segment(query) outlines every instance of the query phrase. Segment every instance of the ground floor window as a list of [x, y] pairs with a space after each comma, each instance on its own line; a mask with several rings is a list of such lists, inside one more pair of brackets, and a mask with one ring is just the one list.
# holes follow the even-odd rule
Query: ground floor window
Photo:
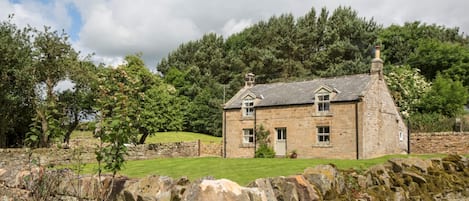
[[254, 141], [254, 129], [250, 128], [248, 129], [243, 129], [243, 143], [253, 143]]
[[330, 127], [328, 126], [319, 126], [321, 127], [317, 127], [318, 144], [319, 143], [329, 144], [330, 142]]

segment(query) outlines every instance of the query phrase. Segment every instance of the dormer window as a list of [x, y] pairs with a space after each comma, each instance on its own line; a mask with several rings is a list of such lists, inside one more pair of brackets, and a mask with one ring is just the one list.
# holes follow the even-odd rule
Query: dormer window
[[328, 112], [330, 108], [330, 95], [328, 94], [317, 94], [316, 100], [318, 112]]
[[242, 104], [243, 116], [246, 117], [252, 117], [254, 114], [254, 100], [251, 96], [247, 96], [243, 101]]

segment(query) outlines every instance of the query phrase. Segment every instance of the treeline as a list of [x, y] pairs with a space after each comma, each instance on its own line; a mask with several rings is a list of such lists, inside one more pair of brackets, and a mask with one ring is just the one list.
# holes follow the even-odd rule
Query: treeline
[[[78, 52], [71, 47], [66, 34], [51, 30], [47, 27], [42, 30], [30, 27], [20, 29], [9, 20], [0, 22], [0, 147], [22, 146], [43, 147], [59, 141], [67, 142], [72, 132], [82, 121], [93, 119], [96, 126], [95, 135], [112, 147], [99, 149], [103, 156], [108, 152], [118, 153], [124, 143], [143, 143], [146, 137], [159, 131], [182, 130], [221, 136], [223, 103], [230, 99], [243, 85], [243, 75], [248, 72], [256, 73], [256, 83], [264, 83], [312, 79], [318, 77], [335, 76], [368, 72], [375, 45], [381, 45], [387, 80], [394, 97], [405, 117], [415, 122], [415, 127], [426, 125], [443, 125], [437, 123], [463, 114], [463, 106], [468, 100], [467, 90], [469, 83], [469, 40], [458, 29], [415, 22], [384, 27], [373, 20], [362, 18], [351, 8], [341, 7], [331, 12], [322, 8], [318, 13], [314, 8], [304, 16], [296, 19], [290, 14], [271, 17], [225, 39], [220, 35], [209, 33], [198, 40], [185, 43], [172, 52], [157, 65], [158, 74], [151, 73], [144, 65], [139, 54], [127, 56], [123, 65], [112, 67], [92, 64], [89, 57], [80, 57]], [[73, 88], [58, 91], [59, 81], [68, 80], [73, 83]]]
[[157, 68], [164, 76], [166, 82], [176, 87], [182, 96], [192, 101], [186, 106], [191, 115], [185, 116], [185, 128], [192, 131], [207, 133], [219, 136], [221, 131], [222, 104], [241, 88], [244, 74], [252, 71], [256, 76], [256, 83], [264, 83], [312, 79], [318, 77], [335, 76], [368, 72], [375, 45], [381, 45], [387, 79], [395, 99], [403, 114], [409, 119], [414, 118], [413, 127], [421, 130], [450, 129], [433, 127], [423, 128], [429, 125], [441, 125], [438, 121], [447, 121], [463, 113], [463, 105], [468, 101], [467, 88], [469, 88], [469, 41], [467, 36], [460, 34], [458, 28], [449, 28], [433, 24], [429, 25], [418, 22], [412, 22], [384, 27], [373, 20], [359, 17], [357, 12], [348, 7], [339, 7], [331, 13], [324, 8], [317, 12], [314, 8], [304, 16], [296, 19], [290, 14], [272, 17], [266, 21], [262, 21], [244, 30], [225, 39], [221, 36], [211, 33], [204, 35], [201, 39], [183, 44], [176, 50], [172, 52], [158, 64]]

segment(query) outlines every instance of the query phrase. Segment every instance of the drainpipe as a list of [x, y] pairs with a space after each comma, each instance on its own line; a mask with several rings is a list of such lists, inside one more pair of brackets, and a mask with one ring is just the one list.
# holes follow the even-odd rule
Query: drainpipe
[[356, 158], [358, 161], [359, 157], [359, 130], [358, 125], [359, 127], [358, 116], [358, 102], [359, 101], [355, 102], [355, 122], [356, 134], [355, 138], [356, 136]]
[[226, 110], [223, 110], [223, 158], [226, 158], [226, 142], [227, 144], [226, 139]]
[[254, 109], [254, 131], [253, 129], [254, 135], [254, 140], [253, 138], [254, 142], [254, 158], [255, 156], [256, 151], [256, 147], [257, 139], [256, 141], [257, 135], [256, 129], [257, 131], [256, 124], [256, 119], [257, 121], [256, 116], [257, 112], [255, 108]]
[[407, 154], [410, 154], [411, 152], [411, 139], [410, 141], [411, 130], [410, 125], [411, 127], [410, 123], [410, 119], [408, 119], [407, 124], [407, 132], [408, 136], [407, 143]]

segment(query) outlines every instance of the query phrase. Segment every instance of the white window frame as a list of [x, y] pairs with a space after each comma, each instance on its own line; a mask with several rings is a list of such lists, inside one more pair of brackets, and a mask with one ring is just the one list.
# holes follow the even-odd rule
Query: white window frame
[[[276, 140], [279, 141], [285, 141], [287, 136], [285, 135], [287, 135], [287, 131], [286, 127], [278, 127], [280, 128], [275, 128], [277, 135]], [[279, 137], [280, 135], [280, 139]]]
[[243, 129], [243, 143], [246, 144], [250, 144], [254, 143], [254, 129], [250, 128], [247, 128]]
[[317, 129], [317, 140], [318, 144], [330, 144], [331, 138], [330, 131], [330, 127], [328, 126], [318, 126]]
[[249, 96], [245, 98], [242, 103], [243, 117], [253, 117], [254, 115], [254, 99], [251, 97]]
[[330, 110], [330, 97], [331, 97], [329, 93], [321, 93], [316, 95], [316, 99], [317, 111], [320, 112], [329, 112]]

